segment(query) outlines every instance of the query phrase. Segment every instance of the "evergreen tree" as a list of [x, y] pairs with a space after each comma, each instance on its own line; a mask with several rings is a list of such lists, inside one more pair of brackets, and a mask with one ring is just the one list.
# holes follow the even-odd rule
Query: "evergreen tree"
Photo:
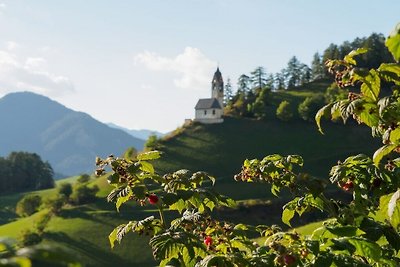
[[52, 168], [48, 162], [43, 162], [40, 157], [40, 156], [34, 153], [20, 152], [13, 152], [6, 158], [0, 158], [0, 192], [16, 192], [30, 190], [44, 189], [54, 187], [53, 172]]
[[290, 89], [300, 85], [301, 75], [301, 65], [300, 61], [295, 57], [297, 56], [293, 56], [289, 61], [286, 69], [285, 70], [285, 77], [287, 88]]
[[281, 72], [275, 74], [274, 79], [274, 88], [277, 90], [284, 90], [285, 88], [285, 81], [284, 70], [281, 70]]
[[263, 67], [262, 66], [258, 66], [254, 71], [251, 72], [250, 82], [251, 81], [253, 88], [258, 88], [260, 89], [264, 87], [267, 83], [267, 75]]
[[300, 84], [298, 85], [302, 85], [307, 83], [310, 82], [311, 78], [311, 69], [305, 64], [301, 64], [300, 67]]
[[231, 81], [232, 80], [228, 77], [225, 85], [224, 92], [224, 104], [225, 106], [229, 104], [232, 100], [233, 96], [233, 91]]
[[242, 74], [238, 79], [238, 93], [242, 93], [240, 92], [247, 93], [250, 89], [250, 79], [248, 75]]
[[318, 52], [314, 54], [313, 59], [311, 65], [311, 79], [314, 80], [320, 79], [325, 77], [324, 64], [322, 60], [322, 58]]

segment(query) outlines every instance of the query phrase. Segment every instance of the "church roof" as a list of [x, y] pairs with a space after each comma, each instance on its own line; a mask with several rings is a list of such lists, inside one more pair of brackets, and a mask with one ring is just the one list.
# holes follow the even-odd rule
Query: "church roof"
[[214, 81], [222, 82], [223, 81], [221, 71], [220, 73], [219, 66], [214, 74], [213, 78], [213, 82]]
[[195, 107], [196, 111], [198, 109], [222, 109], [222, 108], [218, 100], [219, 99], [213, 98], [210, 98], [206, 99], [199, 99]]

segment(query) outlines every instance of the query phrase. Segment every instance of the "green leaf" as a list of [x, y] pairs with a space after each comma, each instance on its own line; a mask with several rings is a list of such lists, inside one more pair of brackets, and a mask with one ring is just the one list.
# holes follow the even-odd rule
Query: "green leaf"
[[399, 127], [395, 129], [390, 132], [390, 136], [389, 140], [393, 143], [395, 144], [399, 144], [400, 142], [400, 129]]
[[388, 215], [391, 223], [396, 230], [399, 225], [400, 225], [400, 206], [398, 202], [399, 202], [400, 196], [400, 189], [398, 189], [392, 196], [388, 204]]
[[116, 240], [117, 242], [117, 235], [119, 227], [116, 227], [109, 235], [109, 241], [112, 249], [114, 247], [115, 243]]
[[271, 188], [271, 192], [274, 196], [278, 197], [278, 195], [280, 191], [280, 187], [276, 186], [278, 185], [272, 184]]
[[291, 155], [287, 156], [287, 161], [293, 164], [297, 164], [299, 166], [303, 166], [304, 162], [302, 157], [298, 155]]
[[400, 65], [395, 63], [382, 63], [378, 69], [380, 77], [389, 82], [393, 82], [396, 84], [400, 85]]
[[379, 76], [375, 70], [371, 68], [368, 75], [364, 78], [363, 83], [361, 86], [361, 92], [362, 92], [364, 96], [368, 97], [375, 101], [377, 101], [379, 93], [380, 93], [380, 80]]
[[138, 155], [137, 158], [137, 159], [141, 161], [144, 160], [154, 160], [160, 158], [161, 154], [161, 152], [159, 151], [148, 151], [150, 152], [145, 152]]
[[366, 102], [368, 103], [366, 103], [363, 104], [363, 111], [360, 113], [359, 114], [360, 120], [368, 126], [371, 127], [378, 126], [379, 120], [378, 112], [378, 108], [375, 104]]
[[119, 209], [122, 204], [130, 200], [131, 196], [133, 195], [132, 192], [131, 188], [129, 186], [123, 191], [126, 191], [123, 196], [119, 196], [116, 203], [116, 207], [118, 212], [119, 212]]
[[339, 237], [350, 236], [355, 236], [358, 232], [358, 228], [353, 226], [337, 226], [331, 227], [327, 226], [326, 229], [333, 234]]
[[117, 184], [119, 181], [119, 174], [117, 173], [113, 173], [112, 175], [108, 176], [107, 180], [109, 184]]
[[178, 201], [171, 205], [170, 205], [169, 209], [172, 210], [176, 210], [180, 212], [178, 213], [182, 213], [182, 212], [186, 207], [185, 201], [183, 199], [179, 199]]
[[152, 174], [154, 174], [154, 168], [152, 164], [148, 162], [144, 161], [141, 161], [140, 164], [141, 165], [140, 169], [145, 172]]
[[369, 50], [366, 48], [359, 48], [355, 50], [352, 50], [349, 54], [344, 57], [344, 61], [345, 61], [350, 64], [355, 65], [357, 64], [356, 60], [354, 60], [354, 57], [358, 55], [366, 53]]
[[396, 61], [399, 62], [400, 58], [400, 23], [398, 24], [397, 24], [395, 28], [387, 39], [385, 43], [388, 49], [391, 53]]
[[171, 205], [177, 202], [179, 199], [177, 195], [173, 193], [168, 193], [163, 196], [162, 197], [163, 203], [167, 205]]
[[331, 113], [331, 109], [333, 105], [333, 103], [331, 103], [326, 105], [319, 110], [315, 116], [315, 120], [319, 130], [321, 134], [324, 134], [321, 125], [321, 119], [322, 117], [326, 118], [330, 118], [329, 117]]
[[380, 260], [382, 253], [381, 247], [378, 244], [370, 242], [368, 240], [361, 238], [349, 238], [348, 241], [351, 244], [356, 248], [355, 253], [356, 254], [367, 258], [372, 259], [377, 262]]
[[144, 186], [132, 186], [131, 189], [134, 196], [139, 199], [144, 199], [146, 198], [147, 188]]
[[377, 150], [376, 151], [373, 156], [373, 161], [375, 165], [379, 165], [379, 164], [383, 157], [387, 155], [391, 152], [392, 152], [395, 147], [396, 149], [396, 145], [394, 144], [388, 144], [383, 146]]
[[400, 249], [400, 236], [399, 234], [394, 228], [390, 227], [385, 227], [383, 230], [383, 232], [388, 242], [395, 250], [399, 251]]
[[286, 207], [283, 211], [282, 216], [282, 222], [291, 227], [290, 220], [294, 217], [295, 213], [295, 211], [287, 208]]

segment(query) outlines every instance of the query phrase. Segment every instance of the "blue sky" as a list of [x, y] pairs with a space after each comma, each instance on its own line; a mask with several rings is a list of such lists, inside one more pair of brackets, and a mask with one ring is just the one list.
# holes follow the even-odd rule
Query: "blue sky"
[[102, 122], [111, 122], [128, 128], [139, 129], [144, 128], [166, 132], [180, 126], [186, 118], [193, 118], [195, 105], [199, 97], [209, 97], [211, 78], [218, 64], [225, 80], [229, 77], [235, 85], [239, 74], [251, 72], [256, 66], [264, 66], [268, 72], [276, 72], [284, 68], [289, 58], [295, 55], [303, 62], [309, 64], [315, 51], [321, 52], [331, 43], [340, 43], [377, 32], [387, 35], [400, 20], [400, 1], [384, 1], [339, 0], [335, 1], [299, 0], [251, 0], [191, 0], [105, 1], [93, 0], [43, 1], [0, 0], [0, 97], [10, 92], [28, 90], [43, 94], [75, 110], [86, 112]]

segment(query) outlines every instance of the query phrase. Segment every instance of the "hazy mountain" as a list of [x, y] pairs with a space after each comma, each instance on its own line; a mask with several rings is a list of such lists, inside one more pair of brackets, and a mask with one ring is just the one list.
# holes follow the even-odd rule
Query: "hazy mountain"
[[72, 175], [84, 172], [93, 172], [95, 156], [106, 156], [112, 153], [117, 155], [122, 154], [125, 149], [132, 146], [139, 150], [143, 149], [144, 141], [134, 137], [121, 130], [110, 127], [96, 120], [87, 114], [74, 111], [44, 96], [28, 92], [10, 93], [0, 99], [0, 156], [6, 156], [12, 151], [25, 151], [38, 153], [45, 160], [49, 161], [56, 173], [67, 175]]
[[147, 140], [149, 136], [154, 134], [159, 138], [164, 136], [166, 134], [157, 131], [145, 129], [137, 130], [125, 128], [120, 126], [113, 123], [107, 123], [107, 125], [113, 128], [119, 129], [124, 131], [129, 134], [135, 137], [143, 140]]

